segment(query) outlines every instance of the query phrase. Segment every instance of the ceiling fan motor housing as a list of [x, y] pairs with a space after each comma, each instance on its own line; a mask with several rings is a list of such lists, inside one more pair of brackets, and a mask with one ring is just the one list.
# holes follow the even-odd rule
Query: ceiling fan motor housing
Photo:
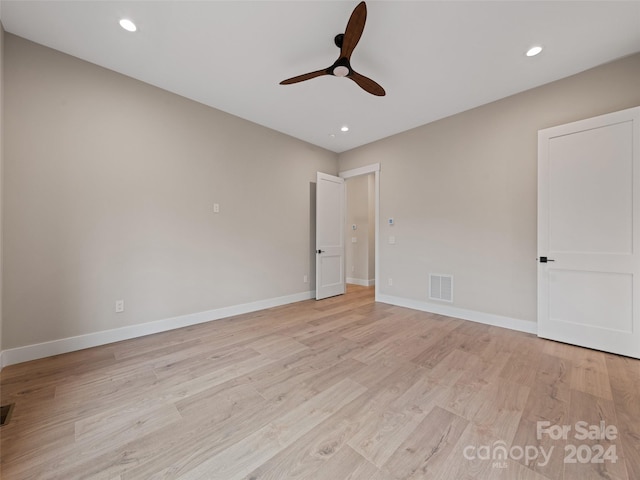
[[330, 68], [330, 73], [337, 77], [343, 77], [351, 75], [352, 71], [349, 60], [345, 57], [340, 57]]

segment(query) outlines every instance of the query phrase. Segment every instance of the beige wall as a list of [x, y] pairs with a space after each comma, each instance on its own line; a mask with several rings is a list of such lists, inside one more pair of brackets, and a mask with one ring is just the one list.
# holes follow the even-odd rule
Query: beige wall
[[[5, 79], [4, 300], [4, 349], [12, 348], [304, 292], [315, 288], [302, 277], [313, 278], [312, 216], [310, 202], [316, 171], [337, 174], [337, 155], [292, 138], [9, 34], [5, 36]], [[113, 308], [117, 299], [125, 300], [125, 313], [115, 314]], [[220, 214], [213, 214], [213, 203], [220, 203]]]
[[[428, 273], [454, 274], [455, 307], [534, 322], [536, 315], [536, 130], [640, 104], [640, 58], [639, 54], [341, 154], [335, 154], [6, 33], [4, 40], [3, 78], [4, 96], [2, 205], [3, 221], [2, 349], [8, 349], [308, 291], [315, 286], [301, 282], [304, 275], [314, 278], [312, 193], [316, 170], [333, 173], [379, 162], [381, 166], [380, 207], [380, 294], [427, 302]], [[114, 301], [125, 299], [125, 313], [114, 314]], [[220, 203], [221, 213], [213, 214], [213, 203]], [[396, 245], [388, 245], [388, 235], [396, 236]], [[392, 228], [385, 223], [390, 216], [396, 220]]]
[[[428, 273], [450, 274], [454, 275], [454, 302], [452, 307], [522, 320], [536, 321], [537, 161], [537, 130], [555, 125], [640, 105], [640, 53], [582, 73], [373, 143], [340, 155], [340, 170], [346, 170], [378, 162], [381, 166], [380, 207], [380, 293], [419, 302], [428, 302]], [[390, 228], [386, 223], [387, 217], [394, 217], [396, 224]], [[396, 236], [396, 245], [388, 245], [388, 235]], [[393, 286], [388, 286], [388, 278], [393, 278]]]

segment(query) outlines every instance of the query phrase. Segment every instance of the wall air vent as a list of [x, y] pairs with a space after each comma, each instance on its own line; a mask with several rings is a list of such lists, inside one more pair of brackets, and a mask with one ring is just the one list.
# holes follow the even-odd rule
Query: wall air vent
[[434, 300], [450, 302], [453, 302], [453, 276], [451, 275], [430, 274], [429, 279], [429, 299]]

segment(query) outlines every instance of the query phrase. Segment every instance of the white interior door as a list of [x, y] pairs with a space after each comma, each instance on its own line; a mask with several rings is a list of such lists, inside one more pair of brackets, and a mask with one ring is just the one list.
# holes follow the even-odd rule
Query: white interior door
[[344, 270], [345, 258], [345, 234], [344, 230], [345, 214], [345, 190], [344, 179], [318, 172], [316, 190], [316, 300], [345, 293], [345, 274]]
[[538, 336], [614, 353], [640, 358], [640, 210], [640, 107], [539, 131], [538, 138], [539, 172], [538, 199]]

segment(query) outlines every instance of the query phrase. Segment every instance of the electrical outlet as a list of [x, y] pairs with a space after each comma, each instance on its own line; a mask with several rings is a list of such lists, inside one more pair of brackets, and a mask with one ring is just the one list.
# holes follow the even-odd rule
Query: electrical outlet
[[393, 286], [393, 279], [391, 278], [388, 279], [388, 284], [389, 286]]
[[214, 203], [213, 205], [213, 209], [214, 213], [220, 213], [220, 205], [218, 203]]
[[309, 276], [305, 275], [303, 277], [303, 283], [308, 283], [308, 277]]
[[120, 313], [124, 312], [124, 300], [117, 300], [115, 303], [115, 311], [116, 313]]

